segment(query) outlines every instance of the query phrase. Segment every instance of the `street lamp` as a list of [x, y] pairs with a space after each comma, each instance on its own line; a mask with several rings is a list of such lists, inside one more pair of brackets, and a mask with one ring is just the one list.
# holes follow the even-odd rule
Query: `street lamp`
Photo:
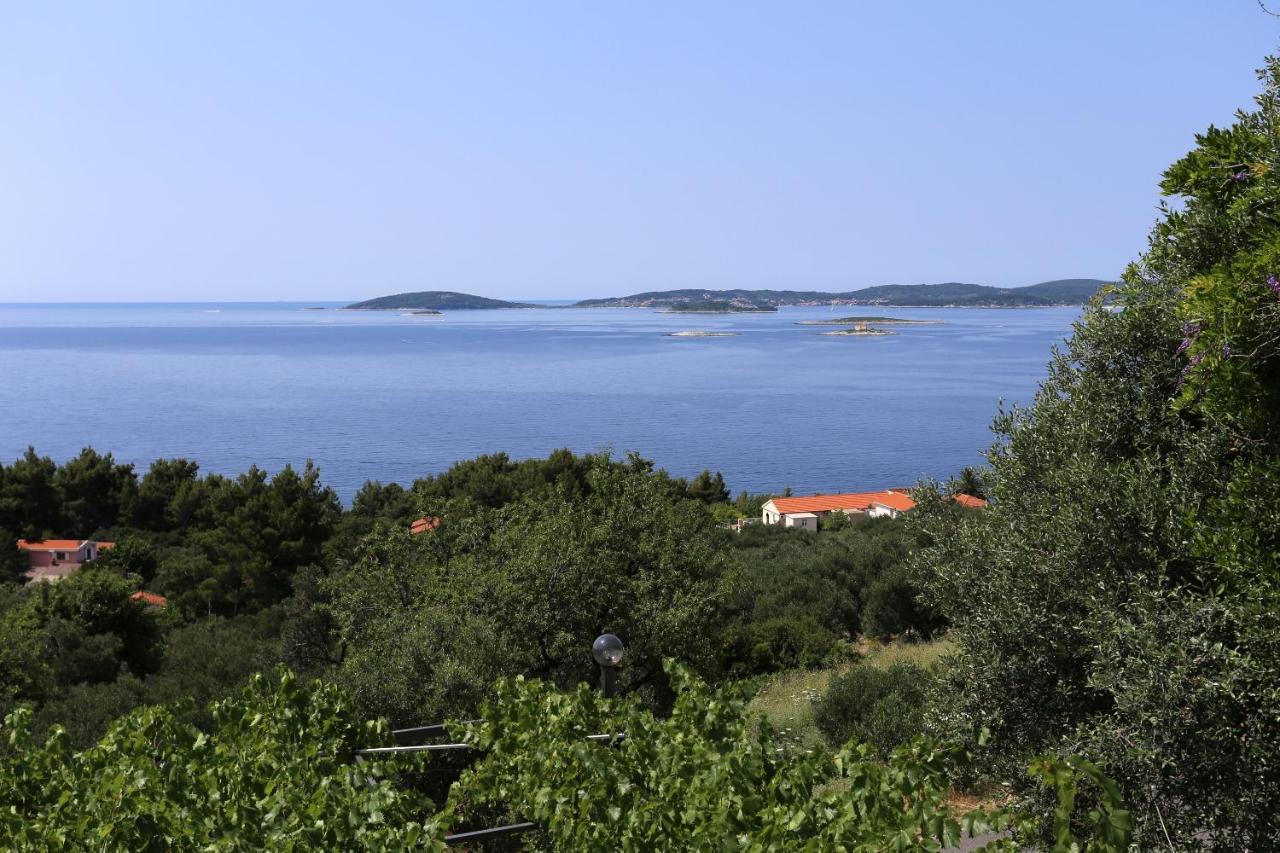
[[616, 689], [617, 674], [625, 652], [624, 644], [617, 636], [610, 634], [603, 634], [594, 641], [592, 649], [592, 655], [595, 661], [599, 665], [601, 672], [600, 684], [602, 695], [606, 698], [612, 697]]

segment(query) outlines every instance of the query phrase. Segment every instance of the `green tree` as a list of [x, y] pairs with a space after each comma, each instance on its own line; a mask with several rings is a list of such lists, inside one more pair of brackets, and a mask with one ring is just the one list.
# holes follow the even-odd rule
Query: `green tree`
[[870, 665], [858, 665], [832, 679], [826, 692], [814, 707], [814, 720], [830, 745], [838, 747], [853, 739], [871, 745], [881, 757], [888, 758], [897, 746], [909, 742], [924, 731], [923, 710], [931, 676], [928, 670], [909, 663], [898, 663], [884, 670]]
[[17, 534], [19, 538], [36, 539], [60, 532], [63, 520], [61, 500], [56, 484], [57, 465], [50, 457], [39, 457], [33, 447], [29, 447], [23, 457], [6, 467], [0, 465], [0, 527]]
[[1113, 304], [1092, 306], [1055, 359], [1032, 407], [1002, 413], [996, 420], [997, 443], [990, 454], [994, 503], [983, 513], [952, 512], [937, 496], [923, 495], [917, 518], [932, 546], [918, 553], [915, 572], [930, 601], [949, 617], [958, 647], [947, 684], [931, 716], [940, 732], [992, 731], [992, 764], [1011, 767], [1037, 751], [1069, 744], [1105, 759], [1133, 802], [1141, 847], [1268, 849], [1280, 846], [1280, 813], [1272, 806], [1280, 791], [1280, 615], [1280, 463], [1277, 344], [1280, 250], [1280, 65], [1269, 63], [1256, 110], [1240, 114], [1233, 127], [1201, 134], [1195, 150], [1166, 173], [1162, 189], [1176, 198], [1153, 233], [1149, 251], [1109, 296]]
[[111, 571], [121, 575], [134, 575], [145, 585], [154, 579], [158, 570], [159, 560], [159, 553], [156, 547], [150, 542], [137, 536], [125, 535], [117, 540], [111, 549], [102, 551], [100, 556], [94, 562], [93, 568], [98, 571]]
[[182, 459], [159, 459], [154, 461], [139, 483], [130, 511], [130, 523], [134, 527], [150, 531], [162, 532], [175, 530], [190, 524], [194, 513], [192, 504], [193, 492], [198, 491], [198, 465], [194, 462]]
[[724, 670], [736, 675], [756, 674], [789, 667], [817, 665], [829, 657], [839, 637], [851, 638], [860, 633], [881, 637], [913, 631], [922, 636], [932, 635], [943, 624], [935, 611], [917, 601], [918, 588], [905, 573], [905, 560], [916, 542], [899, 519], [856, 519], [816, 534], [769, 525], [751, 525], [731, 538], [730, 566], [719, 580], [723, 610], [717, 621], [721, 627], [720, 656]]
[[705, 469], [688, 484], [687, 491], [689, 497], [709, 504], [722, 503], [728, 503], [730, 495], [729, 490], [721, 473], [717, 471], [713, 475], [709, 469]]
[[366, 481], [353, 498], [351, 508], [343, 513], [334, 534], [327, 544], [341, 556], [351, 556], [361, 540], [372, 532], [380, 521], [407, 527], [417, 516], [417, 499], [411, 491], [396, 483], [383, 484], [375, 481]]
[[117, 465], [110, 453], [102, 455], [87, 447], [76, 457], [59, 466], [54, 478], [54, 484], [59, 493], [65, 527], [64, 534], [74, 538], [88, 538], [101, 529], [114, 527], [129, 509], [138, 485], [131, 465]]
[[965, 466], [948, 486], [950, 494], [962, 494], [986, 500], [988, 496], [988, 489], [985, 473], [972, 466]]
[[629, 645], [623, 685], [660, 701], [667, 695], [660, 659], [669, 655], [713, 670], [717, 659], [705, 652], [714, 643], [715, 579], [722, 572], [724, 532], [718, 530], [704, 504], [684, 498], [675, 483], [637, 459], [620, 463], [601, 456], [592, 458], [582, 493], [570, 496], [538, 491], [499, 509], [484, 509], [464, 500], [435, 507], [444, 520], [439, 531], [412, 537], [400, 528], [373, 536], [355, 563], [334, 565], [325, 585], [345, 656], [338, 677], [356, 691], [368, 711], [415, 721], [462, 709], [475, 702], [496, 674], [533, 673], [564, 684], [595, 677], [585, 644], [605, 630], [620, 634]]
[[319, 562], [341, 515], [341, 504], [333, 491], [320, 483], [318, 470], [309, 462], [301, 474], [288, 465], [272, 478], [256, 466], [233, 481], [207, 477], [202, 487], [206, 492], [205, 521], [186, 538], [204, 559], [182, 565], [167, 560], [156, 577], [159, 591], [175, 597], [185, 608], [202, 601], [207, 611], [233, 615], [244, 608], [259, 609], [281, 601], [291, 593], [291, 577], [304, 566]]

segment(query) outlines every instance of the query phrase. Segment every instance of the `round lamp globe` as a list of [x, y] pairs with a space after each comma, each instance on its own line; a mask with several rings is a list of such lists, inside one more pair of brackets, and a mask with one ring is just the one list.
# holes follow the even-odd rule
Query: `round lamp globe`
[[603, 634], [594, 641], [592, 649], [592, 655], [597, 664], [603, 667], [618, 667], [623, 659], [625, 649], [623, 643], [617, 636], [610, 634]]

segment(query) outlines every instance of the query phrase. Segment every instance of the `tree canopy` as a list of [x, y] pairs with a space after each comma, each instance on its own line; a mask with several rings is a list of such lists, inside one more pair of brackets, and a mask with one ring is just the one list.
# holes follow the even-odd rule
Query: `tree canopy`
[[1194, 150], [1167, 171], [1161, 188], [1174, 198], [1152, 235], [1149, 249], [1109, 294], [1111, 305], [1094, 304], [1049, 366], [1049, 376], [1030, 407], [1003, 412], [996, 420], [997, 443], [990, 453], [992, 506], [983, 513], [959, 513], [926, 496], [917, 516], [931, 547], [917, 553], [914, 569], [930, 603], [947, 616], [959, 647], [949, 682], [934, 708], [934, 725], [952, 736], [990, 729], [993, 766], [1016, 763], [1039, 749], [1082, 749], [1105, 760], [1133, 799], [1140, 844], [1267, 850], [1280, 844], [1280, 814], [1273, 805], [1280, 792], [1280, 572], [1280, 373], [1280, 64], [1268, 63], [1256, 109], [1199, 136]]

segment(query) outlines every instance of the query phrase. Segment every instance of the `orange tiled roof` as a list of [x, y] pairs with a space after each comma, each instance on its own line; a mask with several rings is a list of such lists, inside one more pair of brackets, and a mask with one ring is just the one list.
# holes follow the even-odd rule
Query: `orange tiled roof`
[[135, 592], [130, 596], [130, 600], [137, 602], [141, 602], [159, 607], [163, 607], [167, 606], [167, 599], [163, 596], [149, 592], [140, 590]]
[[30, 541], [23, 539], [18, 539], [17, 544], [18, 549], [33, 551], [50, 551], [54, 550], [65, 551], [72, 551], [77, 550], [85, 544], [90, 543], [96, 544], [99, 550], [109, 550], [115, 547], [115, 542], [99, 542], [93, 543], [93, 540], [52, 539]]
[[915, 502], [907, 495], [890, 490], [872, 492], [796, 497], [774, 498], [772, 502], [777, 510], [783, 514], [806, 512], [828, 512], [838, 510], [866, 511], [872, 504], [881, 504], [897, 510], [905, 511], [914, 508]]
[[437, 529], [441, 523], [441, 519], [436, 516], [429, 516], [420, 518], [412, 522], [410, 529], [411, 534], [419, 534], [431, 530]]
[[956, 502], [962, 506], [969, 508], [982, 508], [987, 505], [987, 501], [977, 497], [966, 494], [957, 494], [951, 497]]
[[18, 539], [17, 544], [18, 549], [42, 551], [49, 550], [72, 551], [79, 549], [87, 540], [56, 539], [37, 540], [31, 541], [23, 539]]
[[909, 511], [915, 507], [915, 501], [906, 494], [895, 491], [885, 491], [882, 496], [874, 499], [873, 503], [880, 504], [899, 511]]

